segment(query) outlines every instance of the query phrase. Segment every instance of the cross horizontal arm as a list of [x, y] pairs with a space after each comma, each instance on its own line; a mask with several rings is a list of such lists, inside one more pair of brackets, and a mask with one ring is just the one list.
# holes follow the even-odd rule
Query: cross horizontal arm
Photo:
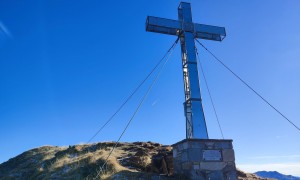
[[196, 39], [197, 38], [211, 40], [218, 41], [222, 41], [226, 36], [226, 32], [224, 27], [210, 26], [212, 25], [196, 24], [196, 23], [194, 24], [195, 32], [194, 30]]
[[181, 30], [181, 25], [180, 21], [168, 19], [155, 17], [151, 16], [149, 16], [147, 17], [146, 26], [146, 31], [160, 33], [172, 35], [179, 35], [179, 31]]
[[174, 20], [149, 16], [147, 17], [146, 26], [146, 31], [160, 33], [172, 35], [177, 35], [177, 36], [183, 31], [192, 32], [196, 38], [211, 40], [217, 41], [221, 41], [225, 38], [226, 34], [225, 29], [224, 27], [220, 27], [201, 24], [192, 23], [188, 22], [184, 23], [181, 21]]

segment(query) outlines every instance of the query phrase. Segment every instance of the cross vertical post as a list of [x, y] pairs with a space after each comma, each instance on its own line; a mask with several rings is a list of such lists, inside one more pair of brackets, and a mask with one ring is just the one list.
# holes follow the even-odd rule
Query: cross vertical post
[[203, 110], [200, 88], [200, 82], [198, 74], [197, 60], [196, 55], [196, 51], [194, 39], [198, 38], [210, 40], [221, 41], [225, 38], [226, 34], [224, 29], [226, 28], [207, 25], [193, 23], [192, 18], [191, 7], [190, 3], [181, 2], [178, 8], [178, 16], [179, 20], [172, 20], [168, 19], [149, 16], [147, 17], [146, 26], [147, 31], [166, 34], [179, 36], [180, 40], [181, 47], [182, 65], [183, 70], [184, 90], [185, 95], [184, 110], [185, 115], [186, 119], [186, 139], [208, 139], [208, 135], [205, 117]]
[[193, 30], [193, 26], [191, 12], [191, 8], [190, 4], [186, 3], [181, 3], [178, 9], [178, 13], [179, 19], [182, 23], [188, 30], [184, 31], [179, 35], [180, 39], [181, 49], [182, 62], [184, 85], [185, 99], [184, 106], [186, 121], [186, 139], [193, 138], [208, 139], [208, 135], [207, 130], [201, 99], [198, 71], [197, 64], [196, 53]]

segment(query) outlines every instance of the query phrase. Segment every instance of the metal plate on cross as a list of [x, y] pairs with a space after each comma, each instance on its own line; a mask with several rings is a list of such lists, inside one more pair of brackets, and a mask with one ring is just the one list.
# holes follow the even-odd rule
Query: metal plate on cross
[[203, 150], [203, 161], [222, 161], [222, 151], [220, 150]]

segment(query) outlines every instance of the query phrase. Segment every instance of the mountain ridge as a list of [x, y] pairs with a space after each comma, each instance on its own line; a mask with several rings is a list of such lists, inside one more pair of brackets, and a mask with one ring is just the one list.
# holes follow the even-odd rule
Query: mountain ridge
[[280, 180], [300, 180], [300, 177], [293, 176], [291, 175], [287, 175], [280, 173], [276, 171], [260, 171], [253, 173], [261, 177], [268, 178], [272, 178]]

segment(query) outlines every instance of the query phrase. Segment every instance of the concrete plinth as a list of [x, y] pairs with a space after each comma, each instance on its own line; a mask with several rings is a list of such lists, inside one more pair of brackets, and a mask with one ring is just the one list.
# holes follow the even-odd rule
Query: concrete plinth
[[173, 145], [174, 173], [177, 174], [183, 174], [190, 179], [195, 180], [237, 180], [237, 177], [234, 152], [232, 144], [232, 140], [226, 140], [204, 139], [185, 139]]

